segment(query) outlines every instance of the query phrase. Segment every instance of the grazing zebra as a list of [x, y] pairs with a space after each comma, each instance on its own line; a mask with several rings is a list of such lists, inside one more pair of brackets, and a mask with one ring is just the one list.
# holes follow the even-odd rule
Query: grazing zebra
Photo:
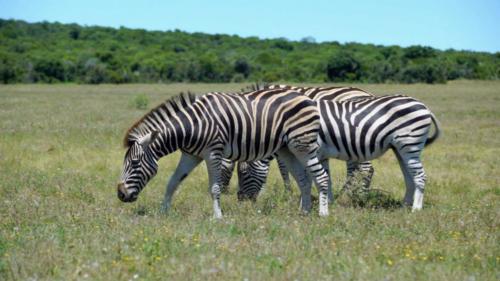
[[[250, 92], [244, 97], [238, 94], [209, 93], [194, 99], [193, 95], [183, 95], [166, 101], [147, 114], [128, 130], [123, 143], [127, 149], [124, 160], [121, 181], [118, 185], [117, 192], [119, 199], [125, 202], [132, 202], [136, 200], [139, 193], [157, 172], [157, 163], [160, 158], [179, 149], [182, 151], [181, 160], [168, 185], [162, 207], [165, 212], [169, 209], [172, 197], [179, 184], [202, 160], [206, 161], [209, 178], [209, 189], [213, 200], [214, 218], [222, 218], [222, 212], [220, 206], [220, 190], [222, 179], [220, 168], [223, 157], [234, 161], [248, 161], [266, 158], [276, 153], [288, 160], [288, 165], [297, 169], [307, 170], [311, 175], [320, 192], [320, 201], [319, 212], [321, 216], [328, 215], [327, 196], [328, 177], [316, 155], [318, 147], [318, 135], [320, 127], [319, 115], [316, 104], [307, 97], [288, 89], [277, 89]], [[299, 180], [302, 196], [302, 208], [305, 213], [311, 210], [309, 179], [304, 175]]]
[[[238, 197], [240, 200], [245, 199], [255, 199], [265, 182], [269, 171], [269, 164], [273, 157], [264, 160], [251, 161], [247, 163], [238, 162]], [[370, 97], [374, 95], [361, 89], [352, 87], [298, 87], [286, 85], [266, 85], [262, 86], [258, 84], [250, 86], [250, 89], [257, 90], [261, 88], [266, 89], [287, 89], [296, 91], [314, 100], [320, 100], [341, 101], [361, 97]], [[353, 185], [355, 173], [359, 173], [363, 175], [362, 188], [367, 189], [370, 185], [374, 170], [370, 162], [359, 162], [346, 161], [347, 171], [347, 176], [344, 188], [348, 188]], [[288, 175], [288, 171], [285, 167], [284, 163], [278, 158], [279, 169], [287, 190], [290, 190], [290, 181]], [[230, 161], [227, 164], [222, 166], [222, 172], [225, 177], [230, 179], [233, 167]], [[333, 195], [331, 191], [331, 185], [328, 189], [329, 200], [333, 202]], [[328, 170], [328, 160], [323, 163]]]
[[[420, 158], [423, 148], [436, 140], [439, 136], [441, 131], [439, 123], [429, 109], [422, 103], [410, 97], [399, 95], [371, 97], [365, 97], [337, 102], [323, 100], [317, 101], [321, 117], [320, 146], [318, 157], [326, 165], [329, 157], [358, 163], [369, 161], [379, 157], [391, 148], [395, 153], [404, 176], [406, 185], [405, 202], [415, 210], [422, 209], [425, 182], [426, 176]], [[252, 175], [246, 167], [244, 173], [251, 176], [253, 181], [257, 181], [258, 173]], [[432, 122], [436, 128], [433, 136], [428, 136]], [[325, 166], [325, 171], [329, 169]]]

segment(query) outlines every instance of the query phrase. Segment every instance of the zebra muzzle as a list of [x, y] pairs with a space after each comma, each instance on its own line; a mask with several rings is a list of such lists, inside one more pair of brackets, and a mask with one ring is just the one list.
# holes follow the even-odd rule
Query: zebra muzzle
[[133, 202], [137, 200], [138, 195], [138, 191], [134, 189], [133, 191], [129, 193], [124, 183], [119, 183], [117, 187], [117, 195], [119, 199], [123, 202]]

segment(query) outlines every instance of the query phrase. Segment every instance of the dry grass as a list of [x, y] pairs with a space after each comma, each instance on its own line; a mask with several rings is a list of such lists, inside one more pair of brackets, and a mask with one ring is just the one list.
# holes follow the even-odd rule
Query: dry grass
[[[153, 106], [172, 94], [189, 90], [196, 92], [240, 90], [243, 84], [108, 85], [95, 86], [65, 85], [26, 85], [0, 86], [0, 276], [0, 280], [122, 280], [134, 279], [225, 280], [296, 280], [340, 279], [361, 280], [498, 280], [500, 252], [499, 233], [500, 157], [500, 82], [460, 81], [442, 85], [358, 85], [377, 94], [404, 93], [422, 100], [433, 110], [442, 123], [444, 136], [424, 152], [424, 164], [429, 176], [423, 211], [413, 214], [402, 208], [363, 208], [334, 204], [329, 218], [320, 218], [315, 214], [303, 217], [298, 210], [298, 193], [286, 194], [274, 165], [267, 188], [256, 204], [237, 202], [233, 181], [230, 194], [223, 198], [224, 221], [212, 221], [205, 167], [201, 165], [185, 180], [175, 198], [172, 212], [168, 217], [157, 213], [165, 185], [180, 156], [176, 153], [161, 160], [159, 173], [134, 204], [120, 203], [116, 196], [115, 185], [120, 172], [123, 153], [121, 146], [122, 133], [145, 112], [130, 105], [136, 95], [145, 93]], [[375, 162], [374, 187], [386, 191], [384, 200], [401, 200], [404, 192], [402, 176], [394, 156], [390, 153]], [[335, 188], [341, 187], [345, 173], [343, 162], [333, 161]]]

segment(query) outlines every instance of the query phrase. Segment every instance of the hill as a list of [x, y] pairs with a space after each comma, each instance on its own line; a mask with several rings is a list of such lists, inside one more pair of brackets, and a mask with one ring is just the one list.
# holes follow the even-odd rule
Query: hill
[[0, 19], [0, 83], [71, 82], [88, 83], [175, 82], [223, 82], [262, 81], [317, 82], [370, 82], [377, 83], [392, 82], [413, 83], [417, 82], [440, 83], [456, 79], [500, 79], [500, 53], [492, 53], [449, 50], [444, 51], [424, 46], [399, 47], [352, 43], [341, 44], [337, 42], [316, 43], [313, 38], [305, 38], [298, 42], [282, 38], [274, 39], [244, 38], [234, 35], [191, 33], [180, 31], [147, 31], [142, 29], [114, 28], [43, 22], [39, 23]]

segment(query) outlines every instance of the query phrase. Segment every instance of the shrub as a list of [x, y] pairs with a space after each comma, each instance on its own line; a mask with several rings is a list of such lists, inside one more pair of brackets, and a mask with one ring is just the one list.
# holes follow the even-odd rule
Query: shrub
[[436, 51], [432, 48], [431, 47], [417, 46], [411, 46], [407, 48], [406, 48], [404, 52], [404, 57], [408, 59], [428, 58], [433, 57], [436, 55]]
[[445, 70], [441, 67], [435, 64], [420, 64], [418, 65], [411, 65], [405, 68], [402, 73], [401, 81], [407, 83], [414, 83], [423, 82], [432, 84], [435, 83], [445, 83], [447, 78]]
[[0, 83], [6, 84], [15, 82], [16, 80], [16, 73], [14, 69], [14, 65], [8, 61], [3, 60], [5, 61], [0, 60]]
[[241, 73], [237, 73], [232, 77], [231, 82], [236, 83], [240, 83], [244, 81], [245, 81], [245, 77]]
[[84, 81], [85, 83], [94, 84], [99, 84], [107, 81], [108, 79], [105, 65], [99, 62], [99, 60], [95, 58], [91, 58], [86, 61], [84, 65], [84, 69], [85, 73]]
[[498, 79], [500, 75], [500, 52], [494, 53], [448, 50], [444, 51], [423, 46], [413, 46], [406, 48], [395, 46], [387, 47], [369, 44], [329, 42], [314, 43], [314, 38], [307, 37], [300, 41], [290, 41], [286, 38], [262, 39], [255, 37], [244, 38], [218, 34], [214, 35], [176, 31], [161, 32], [119, 28], [88, 27], [45, 22], [32, 24], [21, 21], [0, 20], [0, 83], [33, 82], [50, 82], [112, 83], [173, 81], [180, 82], [228, 82], [234, 80], [264, 79], [268, 81], [285, 80], [291, 82], [359, 81], [364, 82], [440, 82], [444, 79]]
[[287, 51], [292, 51], [294, 50], [294, 46], [289, 42], [284, 39], [280, 39], [274, 43], [273, 47]]
[[274, 82], [276, 82], [280, 80], [280, 76], [279, 73], [272, 71], [270, 72], [266, 72], [262, 78], [263, 82], [269, 83]]
[[149, 99], [147, 95], [143, 94], [139, 94], [135, 96], [132, 102], [133, 106], [137, 109], [143, 110], [148, 108], [149, 103]]
[[69, 37], [74, 40], [78, 40], [80, 36], [80, 29], [78, 27], [74, 27], [70, 30], [69, 35]]
[[41, 81], [48, 82], [64, 81], [65, 71], [63, 64], [59, 61], [45, 58], [40, 60], [35, 63], [34, 69], [39, 75]]
[[181, 53], [186, 51], [186, 47], [181, 45], [177, 45], [173, 47], [173, 51], [176, 53]]
[[359, 61], [354, 58], [350, 52], [341, 51], [332, 56], [328, 62], [326, 69], [327, 76], [330, 81], [351, 81], [360, 79], [361, 69], [361, 65]]
[[250, 72], [250, 66], [248, 62], [244, 59], [241, 58], [236, 61], [234, 65], [234, 71], [241, 74], [246, 78], [249, 76]]

